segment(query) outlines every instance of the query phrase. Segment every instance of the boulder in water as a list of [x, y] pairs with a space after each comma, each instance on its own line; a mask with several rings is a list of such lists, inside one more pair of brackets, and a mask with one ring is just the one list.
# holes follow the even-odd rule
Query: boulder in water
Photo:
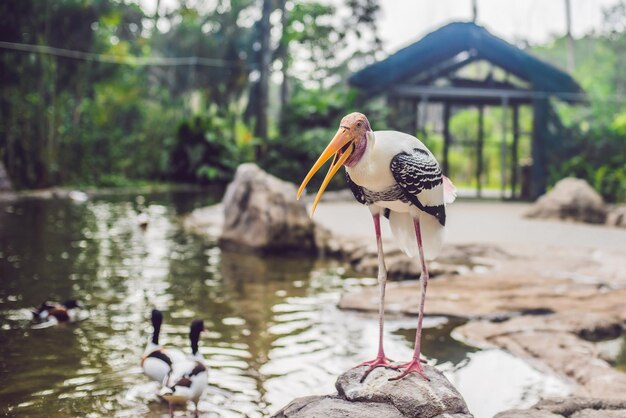
[[281, 180], [267, 173], [254, 164], [247, 163], [239, 166], [234, 179], [228, 186], [223, 200], [224, 220], [222, 232], [219, 241], [220, 246], [233, 250], [246, 250], [261, 253], [313, 253], [317, 251], [315, 240], [315, 226], [309, 217], [304, 203], [296, 200], [296, 185]]

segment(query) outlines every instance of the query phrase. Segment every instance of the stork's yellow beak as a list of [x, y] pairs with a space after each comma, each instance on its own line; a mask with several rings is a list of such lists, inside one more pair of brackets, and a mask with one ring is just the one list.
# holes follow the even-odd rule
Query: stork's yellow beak
[[330, 181], [339, 169], [353, 152], [354, 147], [350, 146], [345, 147], [352, 141], [347, 128], [339, 128], [336, 134], [310, 170], [301, 184], [297, 193], [297, 198], [299, 199], [305, 187], [313, 176], [327, 160], [334, 156], [333, 160], [314, 201], [311, 211], [311, 217], [312, 217], [321, 197]]

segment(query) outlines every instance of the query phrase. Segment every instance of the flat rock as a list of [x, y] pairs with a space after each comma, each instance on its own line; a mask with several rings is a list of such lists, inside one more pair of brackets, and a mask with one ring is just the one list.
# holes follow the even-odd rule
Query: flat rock
[[367, 367], [354, 368], [342, 374], [336, 381], [337, 394], [324, 396], [311, 396], [296, 399], [275, 414], [275, 418], [315, 418], [319, 417], [338, 418], [370, 418], [471, 418], [465, 402], [459, 393], [439, 370], [429, 365], [424, 365], [425, 372], [431, 381], [426, 381], [420, 376], [412, 374], [398, 381], [389, 381], [389, 379], [398, 375], [399, 371], [383, 368], [378, 368], [372, 371], [365, 380], [360, 382]]
[[542, 410], [546, 410], [561, 415], [569, 416], [579, 411], [587, 410], [608, 411], [626, 411], [626, 400], [606, 399], [583, 397], [574, 397], [560, 398], [548, 398], [537, 403], [534, 408]]
[[505, 411], [495, 414], [494, 418], [562, 418], [562, 415], [555, 414], [548, 411], [532, 409], [524, 409], [526, 410], [518, 409], [514, 409]]
[[523, 410], [518, 409], [510, 410], [498, 413], [494, 418], [560, 418], [564, 417], [571, 418], [626, 418], [626, 401], [595, 398], [575, 397], [567, 398], [551, 398], [543, 400], [539, 402], [531, 408]]
[[[435, 261], [429, 263], [429, 270], [430, 278], [444, 274], [455, 274], [464, 273], [475, 267], [488, 267], [493, 264], [493, 260], [509, 256], [496, 246], [487, 244], [475, 245], [448, 245], [444, 247], [442, 252]], [[388, 276], [389, 280], [407, 280], [420, 278], [421, 266], [419, 259], [407, 257], [394, 243], [385, 243], [384, 252]], [[340, 253], [348, 260], [355, 271], [376, 277], [378, 269], [377, 249], [373, 242], [366, 244], [361, 242], [355, 246], [345, 242], [340, 245]]]
[[[558, 311], [578, 310], [578, 312], [593, 311], [613, 312], [616, 319], [626, 308], [626, 288], [605, 291], [592, 283], [577, 283], [564, 278], [551, 279], [547, 284], [545, 277], [516, 273], [504, 275], [497, 271], [482, 274], [474, 273], [463, 275], [445, 275], [429, 282], [426, 309], [428, 315], [446, 316], [470, 319], [503, 319], [523, 315], [549, 314]], [[389, 283], [386, 292], [386, 309], [392, 312], [414, 315], [418, 313], [420, 293], [419, 281], [406, 281], [399, 283]], [[375, 312], [378, 308], [378, 288], [373, 286], [343, 294], [338, 305], [342, 309]], [[593, 327], [589, 329], [590, 334], [598, 324], [594, 322]], [[585, 321], [585, 316], [578, 316], [579, 321]]]
[[296, 200], [296, 185], [281, 180], [267, 173], [254, 164], [247, 163], [239, 166], [233, 180], [228, 186], [222, 203], [224, 216], [223, 228], [218, 244], [226, 249], [250, 251], [260, 253], [313, 253], [317, 251], [315, 240], [315, 228], [307, 213], [304, 203]]
[[607, 216], [607, 208], [600, 194], [595, 191], [585, 180], [570, 177], [560, 180], [552, 190], [539, 198], [526, 214], [527, 217], [536, 218], [552, 218], [592, 223], [604, 223]]
[[[431, 267], [436, 263], [454, 264], [462, 257], [473, 265], [479, 264], [481, 268], [476, 271], [469, 270], [460, 275], [444, 274], [429, 282], [426, 306], [426, 314], [457, 317], [469, 319], [503, 319], [523, 315], [548, 314], [558, 312], [576, 312], [581, 313], [606, 312], [614, 318], [621, 318], [626, 310], [626, 271], [623, 256], [617, 253], [564, 250], [527, 254], [520, 253], [513, 257], [498, 254], [494, 249], [473, 253], [465, 252], [464, 246], [449, 246], [450, 255], [443, 253], [440, 260], [430, 263]], [[386, 306], [389, 311], [413, 315], [418, 313], [420, 290], [420, 282], [411, 280], [398, 283], [388, 283], [386, 295]], [[372, 286], [345, 293], [340, 297], [339, 308], [346, 309], [376, 312], [378, 308], [378, 286]], [[600, 323], [594, 320], [587, 332], [591, 335]], [[571, 316], [578, 321], [585, 321], [586, 315]], [[608, 324], [598, 330], [605, 334], [604, 327], [612, 325]]]
[[[519, 254], [514, 258], [492, 258], [497, 261], [486, 272], [471, 272], [460, 275], [445, 274], [430, 281], [425, 306], [427, 315], [465, 318], [470, 321], [454, 330], [454, 336], [472, 345], [504, 348], [516, 356], [533, 360], [534, 364], [557, 373], [576, 385], [572, 391], [580, 396], [626, 398], [626, 374], [615, 369], [606, 361], [607, 357], [593, 342], [620, 337], [626, 328], [626, 288], [623, 255], [606, 252], [589, 252], [568, 250], [564, 252], [552, 251], [541, 253]], [[388, 283], [386, 295], [386, 308], [388, 312], [417, 315], [420, 297], [420, 285], [418, 281]], [[373, 312], [378, 309], [379, 291], [377, 285], [345, 293], [339, 303], [339, 308]]]
[[573, 418], [626, 418], [626, 410], [604, 410], [584, 409], [576, 412], [569, 417]]
[[582, 396], [603, 397], [621, 399], [626, 399], [626, 375], [616, 369], [599, 357], [598, 352], [594, 344], [581, 338], [572, 332], [567, 332], [565, 326], [558, 327], [558, 314], [550, 318], [550, 324], [544, 328], [540, 322], [546, 322], [544, 318], [521, 317], [500, 323], [490, 323], [483, 321], [469, 323], [455, 330], [456, 334], [464, 339], [503, 348], [517, 356], [541, 361], [541, 363], [577, 384], [574, 393]]

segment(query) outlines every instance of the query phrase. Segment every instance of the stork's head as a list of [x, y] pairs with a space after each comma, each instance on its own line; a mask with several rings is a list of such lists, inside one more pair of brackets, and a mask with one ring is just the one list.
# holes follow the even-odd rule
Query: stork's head
[[329, 182], [339, 169], [344, 164], [350, 167], [358, 163], [365, 151], [367, 146], [367, 132], [371, 130], [370, 124], [366, 116], [361, 113], [355, 112], [346, 116], [341, 120], [339, 128], [334, 137], [320, 156], [303, 181], [298, 191], [297, 196], [299, 199], [305, 187], [313, 176], [329, 158], [334, 157], [329, 170], [317, 194], [312, 208], [311, 215], [312, 216], [319, 201]]

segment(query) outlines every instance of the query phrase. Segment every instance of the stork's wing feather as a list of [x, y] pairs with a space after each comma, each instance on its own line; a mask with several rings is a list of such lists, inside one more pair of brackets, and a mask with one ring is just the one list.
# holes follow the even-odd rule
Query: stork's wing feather
[[394, 178], [406, 197], [410, 202], [421, 210], [435, 217], [441, 225], [445, 225], [445, 208], [443, 200], [434, 205], [427, 205], [422, 203], [418, 197], [422, 192], [433, 189], [437, 187], [442, 187], [443, 181], [443, 177], [441, 169], [438, 163], [430, 153], [416, 147], [411, 153], [404, 152], [400, 153], [393, 157], [390, 164], [390, 169]]
[[357, 201], [362, 204], [367, 204], [366, 200], [365, 195], [363, 188], [352, 181], [346, 169], [345, 173], [346, 175], [346, 179], [349, 187]]
[[419, 194], [423, 190], [431, 189], [438, 185], [442, 184], [442, 172], [436, 160], [426, 151], [416, 148], [410, 154], [405, 152], [399, 153], [392, 159], [390, 167], [395, 179], [405, 192], [415, 195]]

